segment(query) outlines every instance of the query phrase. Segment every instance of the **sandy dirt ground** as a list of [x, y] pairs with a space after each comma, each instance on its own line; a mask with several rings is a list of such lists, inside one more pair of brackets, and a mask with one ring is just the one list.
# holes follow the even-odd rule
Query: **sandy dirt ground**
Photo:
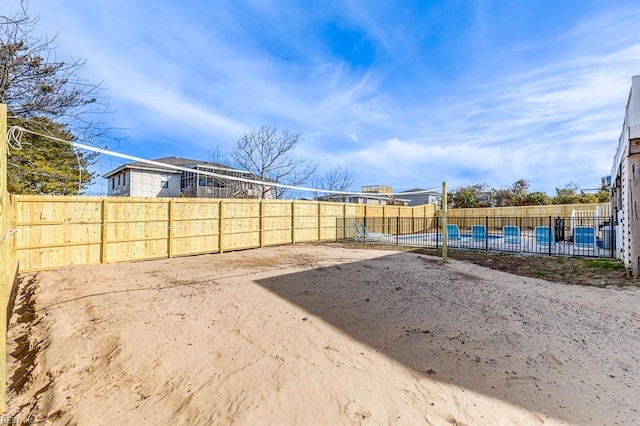
[[50, 424], [109, 425], [208, 424], [457, 424], [638, 424], [640, 417], [640, 289], [633, 287], [585, 288], [516, 276], [453, 260], [445, 264], [436, 258], [414, 253], [350, 249], [329, 245], [298, 245], [137, 263], [73, 267], [23, 276], [9, 335], [9, 416]]

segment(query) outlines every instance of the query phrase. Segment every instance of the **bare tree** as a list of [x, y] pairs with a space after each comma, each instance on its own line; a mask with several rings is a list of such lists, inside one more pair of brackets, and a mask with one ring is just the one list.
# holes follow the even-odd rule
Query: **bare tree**
[[[230, 156], [238, 166], [250, 172], [264, 180], [289, 185], [297, 186], [306, 184], [316, 171], [316, 165], [308, 160], [294, 155], [294, 150], [303, 137], [300, 133], [292, 133], [287, 130], [278, 131], [277, 127], [269, 126], [261, 126], [258, 130], [246, 133], [237, 141], [235, 149]], [[275, 198], [284, 198], [288, 191], [281, 188], [266, 185], [261, 188], [260, 198], [268, 198], [272, 193]]]
[[214, 163], [222, 165], [227, 166], [229, 165], [230, 161], [228, 153], [225, 152], [221, 150], [219, 145], [216, 145], [216, 149], [212, 151], [208, 151], [210, 161]]
[[[323, 175], [312, 178], [312, 186], [315, 188], [340, 192], [344, 192], [349, 191], [354, 179], [354, 175], [352, 171], [337, 165], [336, 167], [330, 169]], [[324, 193], [316, 193], [314, 197], [323, 196], [326, 194]]]

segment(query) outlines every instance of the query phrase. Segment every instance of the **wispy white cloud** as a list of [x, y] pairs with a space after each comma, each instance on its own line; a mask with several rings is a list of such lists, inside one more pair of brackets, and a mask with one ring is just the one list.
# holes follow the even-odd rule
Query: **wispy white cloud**
[[[247, 38], [240, 34], [233, 37], [215, 37], [202, 26], [194, 26], [177, 10], [154, 10], [152, 19], [135, 5], [118, 3], [118, 7], [99, 12], [100, 21], [109, 25], [96, 25], [90, 32], [78, 10], [67, 9], [64, 19], [69, 29], [65, 37], [65, 48], [70, 51], [91, 52], [87, 71], [105, 81], [113, 104], [133, 106], [127, 111], [129, 127], [134, 126], [131, 119], [140, 120], [139, 127], [184, 127], [197, 128], [225, 144], [235, 141], [243, 132], [268, 120], [298, 127], [294, 130], [312, 133], [316, 129], [341, 127], [349, 118], [364, 122], [381, 119], [381, 115], [370, 112], [366, 105], [375, 101], [375, 73], [351, 76], [342, 63], [328, 60], [311, 68], [292, 66], [287, 68], [266, 53], [245, 44]], [[148, 38], [130, 25], [133, 20], [146, 29], [158, 20], [165, 31], [154, 31], [153, 46], [146, 45]], [[212, 143], [203, 137], [201, 144]], [[129, 17], [124, 21], [116, 16]]]
[[[608, 174], [615, 149], [631, 77], [640, 70], [640, 43], [627, 45], [619, 44], [617, 49], [604, 53], [572, 54], [564, 61], [534, 66], [529, 70], [512, 76], [508, 79], [467, 88], [470, 96], [462, 101], [444, 106], [437, 116], [445, 118], [442, 124], [427, 120], [420, 121], [417, 127], [430, 138], [408, 137], [418, 144], [411, 149], [383, 142], [376, 149], [382, 156], [402, 165], [403, 170], [419, 170], [401, 162], [400, 156], [406, 159], [428, 157], [443, 151], [417, 150], [416, 146], [430, 145], [439, 140], [447, 140], [446, 156], [436, 156], [439, 160], [420, 165], [420, 169], [456, 178], [456, 170], [474, 170], [470, 178], [459, 180], [460, 184], [470, 184], [474, 178], [498, 186], [508, 184], [523, 176], [548, 192], [572, 179], [589, 188], [596, 185], [601, 175]], [[599, 34], [593, 33], [587, 43], [599, 40]], [[451, 167], [442, 167], [437, 161], [446, 161]], [[371, 160], [371, 153], [363, 153], [364, 158]]]

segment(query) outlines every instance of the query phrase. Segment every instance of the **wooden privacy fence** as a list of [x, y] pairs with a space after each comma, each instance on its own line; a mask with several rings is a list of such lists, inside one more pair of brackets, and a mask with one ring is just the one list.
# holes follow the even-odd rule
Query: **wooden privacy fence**
[[[469, 228], [481, 218], [485, 217], [491, 219], [491, 224], [500, 229], [502, 226], [516, 224], [512, 221], [517, 218], [519, 226], [523, 228], [533, 228], [539, 224], [540, 218], [554, 218], [589, 217], [608, 218], [611, 214], [610, 204], [606, 203], [596, 203], [594, 204], [576, 204], [554, 205], [528, 206], [518, 206], [483, 208], [475, 208], [453, 209], [448, 210], [448, 221], [457, 224], [462, 227]], [[443, 213], [438, 210], [437, 215], [441, 218]]]
[[7, 110], [6, 105], [0, 104], [0, 281], [0, 367], [0, 413], [4, 413], [6, 406], [5, 394], [6, 374], [6, 343], [7, 327], [12, 309], [11, 302], [14, 285], [18, 271], [14, 237], [15, 233], [13, 213], [15, 207], [12, 199], [7, 192], [7, 145], [6, 141], [7, 129]]
[[[395, 233], [394, 222], [386, 219], [407, 217], [424, 218], [427, 228], [440, 212], [432, 205], [411, 207], [367, 205], [306, 201], [158, 198], [26, 196], [12, 196], [15, 223], [11, 230], [16, 231], [15, 253], [22, 272], [50, 269], [68, 265], [106, 263], [142, 260], [244, 249], [301, 242], [326, 241], [336, 239], [336, 219], [362, 217], [372, 232]], [[608, 211], [601, 205], [573, 205], [537, 206], [449, 210], [449, 220], [464, 225], [464, 220], [474, 221], [480, 216], [506, 221], [511, 217], [530, 218], [533, 226], [537, 217], [569, 217], [573, 211]], [[412, 228], [406, 232], [419, 232]]]
[[91, 264], [143, 260], [245, 249], [302, 242], [336, 240], [336, 222], [338, 218], [375, 216], [392, 217], [433, 217], [436, 207], [431, 205], [414, 207], [378, 206], [323, 202], [263, 200], [157, 198], [136, 199], [119, 197], [100, 198], [94, 197], [23, 196], [15, 196], [15, 210], [16, 250], [21, 272], [49, 269], [76, 264]]

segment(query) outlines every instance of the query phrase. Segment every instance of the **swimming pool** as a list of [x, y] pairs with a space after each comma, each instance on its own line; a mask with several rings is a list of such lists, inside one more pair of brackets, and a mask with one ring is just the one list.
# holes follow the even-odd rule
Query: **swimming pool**
[[[490, 234], [486, 236], [488, 240], [497, 240], [502, 238], [502, 235], [496, 235]], [[460, 234], [461, 238], [466, 238], [473, 239], [473, 235], [472, 234], [462, 233]], [[476, 241], [484, 241], [485, 238], [477, 238]]]
[[[425, 241], [442, 241], [442, 233], [421, 233], [419, 234], [415, 234], [403, 235], [397, 236], [398, 242]], [[503, 236], [501, 235], [488, 234], [486, 238], [490, 241], [500, 240]], [[474, 240], [472, 234], [468, 233], [460, 233], [460, 239], [469, 240]], [[484, 238], [479, 238], [474, 241], [484, 241]]]
[[[399, 245], [431, 247], [438, 247], [442, 246], [442, 233], [430, 232], [418, 234], [400, 235], [390, 238]], [[456, 239], [449, 237], [449, 241], [448, 246], [463, 246], [473, 248], [484, 248], [487, 243], [494, 245], [502, 240], [502, 235], [488, 234], [486, 241], [484, 238], [474, 239], [472, 234], [468, 233], [461, 233], [459, 238]]]

